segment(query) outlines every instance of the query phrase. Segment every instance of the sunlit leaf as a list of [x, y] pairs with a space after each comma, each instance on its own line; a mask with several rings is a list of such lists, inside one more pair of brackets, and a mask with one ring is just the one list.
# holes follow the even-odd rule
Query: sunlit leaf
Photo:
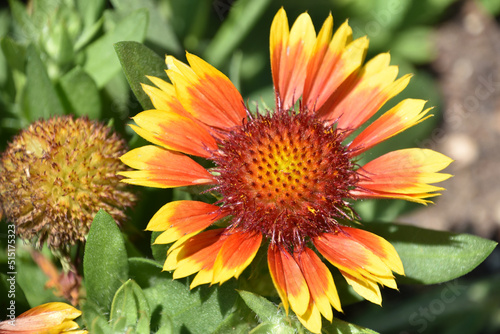
[[341, 320], [337, 318], [333, 318], [332, 323], [325, 322], [322, 329], [322, 333], [329, 334], [376, 334], [378, 333], [367, 328], [361, 327]]
[[128, 278], [128, 268], [127, 255], [123, 238], [117, 225], [111, 216], [101, 209], [95, 216], [89, 232], [86, 244], [83, 264], [86, 290], [88, 299], [100, 308], [104, 312], [109, 312], [113, 298], [117, 290]]
[[249, 308], [257, 314], [262, 321], [270, 320], [275, 317], [280, 313], [278, 307], [264, 297], [255, 294], [247, 291], [238, 291], [238, 292]]
[[114, 297], [112, 304], [110, 316], [110, 321], [115, 332], [125, 333], [132, 330], [138, 333], [147, 333], [151, 330], [149, 329], [150, 317], [150, 309], [145, 296], [141, 288], [132, 280], [127, 280], [117, 291]]
[[141, 43], [133, 42], [118, 42], [114, 47], [119, 59], [126, 77], [135, 95], [145, 110], [154, 108], [149, 98], [142, 89], [141, 83], [152, 84], [145, 76], [153, 76], [162, 78], [166, 80], [165, 68], [166, 70], [165, 60]]
[[366, 223], [364, 228], [383, 237], [394, 245], [403, 263], [406, 277], [398, 277], [398, 283], [434, 284], [448, 281], [464, 275], [472, 270], [486, 259], [496, 246], [496, 242], [467, 234], [457, 234], [449, 232], [431, 230], [420, 228], [414, 226], [385, 223]]
[[220, 286], [203, 286], [190, 290], [188, 280], [173, 280], [170, 273], [162, 272], [162, 266], [151, 260], [140, 258], [129, 258], [130, 277], [135, 280], [142, 289], [150, 306], [153, 315], [151, 321], [151, 328], [158, 326], [162, 316], [155, 317], [155, 311], [168, 316], [172, 321], [174, 333], [180, 333], [181, 327], [193, 334], [198, 333], [202, 334], [214, 332], [235, 310], [234, 305], [237, 298], [234, 281], [227, 282]]
[[291, 325], [290, 320], [282, 308], [280, 308], [265, 298], [254, 293], [246, 291], [238, 291], [245, 303], [258, 317], [261, 323], [250, 332], [253, 333], [272, 333], [276, 332], [283, 333], [295, 333], [295, 329]]
[[108, 334], [113, 333], [112, 329], [108, 321], [107, 317], [102, 311], [101, 307], [100, 307], [89, 300], [86, 300], [83, 304], [81, 309], [82, 311], [82, 317], [88, 331], [93, 334]]

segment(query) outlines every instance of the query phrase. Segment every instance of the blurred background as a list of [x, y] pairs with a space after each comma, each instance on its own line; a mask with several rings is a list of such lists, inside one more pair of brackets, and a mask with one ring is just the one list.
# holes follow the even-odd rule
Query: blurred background
[[[142, 110], [127, 81], [113, 47], [118, 41], [139, 41], [163, 58], [167, 53], [185, 61], [185, 50], [200, 56], [225, 73], [240, 90], [251, 109], [273, 106], [273, 93], [269, 61], [269, 29], [275, 13], [283, 5], [291, 24], [300, 13], [308, 10], [318, 31], [330, 11], [337, 27], [348, 18], [355, 38], [367, 35], [371, 41], [367, 60], [380, 52], [390, 51], [392, 64], [399, 65], [400, 74], [413, 73], [414, 77], [406, 90], [386, 106], [384, 111], [406, 97], [426, 99], [435, 116], [367, 153], [364, 159], [370, 160], [390, 150], [408, 147], [433, 148], [453, 158], [455, 162], [446, 170], [455, 176], [441, 185], [448, 189], [427, 208], [400, 201], [363, 201], [355, 208], [364, 221], [398, 221], [427, 228], [469, 233], [500, 241], [500, 178], [497, 173], [500, 162], [500, 0], [319, 0], [315, 1], [229, 0], [10, 0], [0, 4], [0, 152], [18, 131], [37, 119], [63, 114], [83, 116], [109, 123], [135, 147], [141, 143], [126, 126], [130, 118]], [[399, 293], [386, 290], [383, 308], [365, 303], [345, 308], [344, 319], [383, 333], [500, 333], [500, 252], [496, 250], [479, 268], [459, 280], [436, 286], [401, 286]], [[169, 198], [178, 198], [178, 193], [144, 190], [143, 199], [132, 213], [131, 224], [125, 228], [138, 253], [149, 253], [149, 236], [142, 232], [152, 214]]]

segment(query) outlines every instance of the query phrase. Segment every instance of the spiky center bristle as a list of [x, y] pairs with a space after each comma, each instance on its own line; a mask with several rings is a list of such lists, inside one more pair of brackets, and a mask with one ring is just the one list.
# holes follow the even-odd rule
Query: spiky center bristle
[[289, 247], [301, 246], [307, 239], [327, 231], [334, 231], [339, 217], [346, 215], [345, 211], [348, 207], [345, 200], [349, 197], [349, 190], [353, 188], [357, 181], [355, 166], [342, 142], [345, 138], [341, 132], [332, 126], [327, 126], [312, 113], [280, 112], [264, 116], [260, 115], [244, 124], [240, 129], [234, 130], [220, 143], [220, 149], [212, 155], [217, 167], [218, 191], [223, 195], [222, 206], [233, 214], [233, 226], [246, 230], [259, 230], [273, 242]]

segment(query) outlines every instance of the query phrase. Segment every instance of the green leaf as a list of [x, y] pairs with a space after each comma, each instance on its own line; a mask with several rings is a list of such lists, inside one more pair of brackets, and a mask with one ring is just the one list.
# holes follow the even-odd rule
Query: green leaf
[[101, 91], [105, 97], [103, 105], [110, 105], [110, 107], [103, 110], [103, 115], [100, 117], [109, 118], [125, 119], [129, 117], [129, 113], [135, 108], [140, 107], [140, 104], [130, 100], [130, 86], [127, 81], [125, 75], [121, 72], [119, 72], [107, 83]]
[[18, 36], [18, 40], [27, 41], [35, 41], [39, 33], [38, 33], [37, 29], [33, 23], [26, 10], [25, 6], [18, 0], [9, 0], [9, 6], [11, 10], [14, 21], [19, 28], [24, 35]]
[[149, 25], [146, 36], [146, 40], [152, 44], [160, 46], [168, 51], [172, 53], [179, 53], [183, 50], [175, 34], [171, 25], [172, 20], [167, 20], [162, 17], [162, 11], [158, 9], [158, 3], [152, 0], [144, 0], [140, 1], [132, 0], [112, 0], [111, 2], [115, 8], [116, 8], [120, 11], [128, 12], [142, 8], [147, 9], [149, 16]]
[[265, 298], [251, 292], [239, 290], [239, 293], [245, 303], [252, 311], [256, 313], [262, 323], [251, 331], [251, 333], [296, 333], [295, 327], [300, 325], [295, 317], [289, 318], [281, 309]]
[[207, 48], [205, 55], [208, 60], [213, 66], [217, 67], [221, 65], [238, 45], [257, 22], [268, 6], [272, 2], [269, 0], [239, 0], [236, 6], [232, 6], [228, 16], [214, 38]]
[[151, 330], [149, 329], [150, 317], [150, 309], [144, 293], [137, 283], [132, 280], [127, 280], [117, 291], [114, 297], [111, 309], [110, 317], [110, 321], [115, 332], [126, 333], [132, 331], [139, 333], [147, 333]]
[[[61, 7], [65, 7], [65, 4], [62, 4], [57, 1], [51, 0], [37, 0], [32, 3], [29, 9], [31, 19], [34, 24], [36, 28], [42, 31], [41, 29], [46, 27], [49, 20], [54, 18], [55, 14]], [[41, 35], [43, 36], [43, 32]]]
[[[43, 40], [44, 50], [48, 56], [52, 59], [61, 67], [71, 65], [75, 56], [72, 38], [70, 34], [69, 28], [63, 19], [49, 26], [47, 33], [43, 35]], [[75, 30], [75, 27], [71, 27]]]
[[1, 47], [4, 55], [10, 67], [15, 69], [23, 73], [25, 69], [26, 51], [26, 47], [10, 38], [11, 37], [5, 36], [1, 41]]
[[10, 275], [8, 271], [7, 274], [0, 273], [0, 293], [5, 296], [3, 301], [0, 304], [3, 310], [7, 309], [5, 315], [1, 318], [5, 320], [5, 316], [9, 314], [12, 308], [11, 303], [15, 301], [14, 309], [16, 316], [30, 309], [30, 305], [27, 300], [23, 290], [18, 283], [15, 275]]
[[346, 322], [334, 317], [332, 323], [326, 322], [323, 323], [327, 325], [324, 325], [322, 329], [322, 333], [329, 334], [364, 334], [362, 333], [371, 334], [378, 334], [375, 331], [362, 327]]
[[[174, 331], [170, 320], [167, 321], [169, 322], [162, 325], [161, 325], [155, 333], [156, 334], [170, 334], [174, 333]], [[164, 315], [163, 318], [168, 318], [168, 317]]]
[[82, 15], [85, 28], [93, 26], [95, 22], [97, 22], [99, 18], [102, 14], [105, 7], [106, 1], [104, 0], [76, 0], [76, 5], [80, 14]]
[[212, 334], [225, 334], [244, 333], [248, 333], [252, 327], [255, 327], [255, 315], [244, 305], [244, 311], [239, 307], [237, 307], [236, 311], [224, 320]]
[[219, 286], [203, 286], [190, 290], [189, 283], [186, 279], [173, 281], [171, 273], [161, 272], [162, 267], [154, 261], [141, 258], [129, 258], [130, 277], [136, 281], [143, 290], [153, 315], [151, 321], [151, 329], [162, 326], [161, 317], [165, 315], [171, 319], [175, 333], [180, 333], [181, 329], [194, 334], [198, 333], [202, 334], [214, 332], [234, 311], [234, 305], [237, 299], [234, 279]]
[[436, 284], [454, 279], [467, 273], [483, 262], [496, 246], [496, 242], [467, 234], [456, 234], [448, 232], [430, 230], [411, 226], [386, 223], [367, 223], [364, 228], [386, 239], [394, 245], [403, 263], [406, 277], [399, 277], [397, 281], [403, 283]]
[[234, 52], [232, 58], [231, 56], [229, 71], [229, 78], [230, 80], [239, 91], [241, 90], [241, 76], [242, 66], [243, 54], [244, 53], [239, 50], [235, 52]]
[[142, 41], [145, 35], [148, 22], [148, 15], [147, 11], [142, 9], [133, 12], [118, 23], [113, 30], [109, 32], [91, 44], [86, 49], [87, 58], [84, 68], [93, 78], [99, 88], [103, 87], [112, 77], [118, 73], [120, 69], [120, 65], [113, 51], [113, 44], [122, 41]]
[[161, 231], [156, 231], [151, 233], [151, 246], [153, 258], [159, 263], [160, 263], [162, 266], [166, 259], [167, 253], [167, 252], [171, 244], [154, 244], [154, 242], [158, 236], [162, 233], [164, 232]]
[[272, 319], [276, 317], [280, 312], [277, 306], [265, 298], [251, 292], [239, 290], [238, 292], [246, 304], [251, 310], [257, 314], [262, 321], [267, 321]]
[[84, 270], [85, 284], [87, 291], [87, 298], [101, 308], [102, 312], [109, 312], [113, 298], [117, 289], [128, 279], [128, 264], [124, 241], [118, 226], [110, 215], [101, 209], [95, 216], [88, 235], [85, 249], [83, 266]]
[[[98, 34], [102, 27], [104, 20], [103, 16], [100, 19], [91, 26], [87, 28], [87, 26], [83, 31], [77, 38], [74, 44], [74, 52], [78, 52], [83, 48], [89, 43], [91, 42], [94, 37]], [[77, 58], [78, 65], [79, 64], [80, 64], [79, 60], [82, 58]]]
[[267, 322], [263, 322], [248, 333], [251, 334], [264, 334], [273, 333], [288, 334], [292, 334], [297, 333], [297, 330], [291, 327], [292, 326], [282, 325], [276, 325], [275, 323]]
[[381, 333], [454, 333], [499, 333], [500, 323], [496, 322], [495, 330], [489, 327], [497, 316], [493, 310], [497, 310], [500, 299], [500, 274], [489, 275], [481, 272], [482, 279], [477, 280], [466, 277], [441, 284], [413, 289], [406, 289], [402, 298], [389, 298], [384, 301], [383, 307], [375, 307], [364, 308], [362, 312], [358, 312], [354, 317], [353, 321], [371, 328], [375, 328]]
[[83, 321], [86, 325], [86, 329], [93, 334], [108, 334], [113, 333], [112, 329], [108, 321], [104, 316], [102, 311], [100, 307], [89, 300], [86, 300], [82, 306], [82, 315]]
[[60, 80], [60, 89], [69, 106], [68, 107], [71, 113], [77, 116], [86, 116], [92, 119], [99, 119], [101, 112], [101, 101], [98, 88], [92, 78], [79, 67], [76, 67], [64, 75]]
[[26, 55], [27, 59], [26, 70], [26, 75], [27, 79], [25, 88], [23, 105], [25, 114], [31, 122], [41, 118], [48, 118], [54, 115], [64, 115], [64, 109], [62, 104], [51, 81], [48, 76], [46, 69], [33, 45], [30, 45], [27, 49]]
[[0, 37], [2, 38], [8, 35], [12, 24], [12, 20], [10, 12], [6, 8], [2, 8], [1, 10], [0, 8]]
[[165, 72], [166, 67], [164, 59], [142, 44], [135, 42], [118, 42], [114, 46], [126, 77], [134, 93], [141, 105], [145, 110], [154, 108], [149, 98], [142, 89], [141, 83], [143, 83], [151, 85], [151, 83], [146, 77], [146, 75], [158, 77], [167, 80]]
[[[183, 43], [183, 49], [196, 50], [199, 46], [199, 41], [207, 38], [207, 32], [211, 31], [213, 27], [209, 27], [209, 21], [213, 13], [211, 9], [221, 2], [220, 0], [213, 1], [199, 0], [184, 0], [182, 1], [171, 1], [169, 6], [164, 8], [164, 12], [167, 20], [171, 22], [174, 33]], [[230, 7], [230, 5], [225, 6]]]

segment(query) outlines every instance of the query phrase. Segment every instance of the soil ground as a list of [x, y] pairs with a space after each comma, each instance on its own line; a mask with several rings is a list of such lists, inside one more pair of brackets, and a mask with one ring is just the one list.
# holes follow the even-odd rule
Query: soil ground
[[436, 204], [415, 212], [402, 218], [403, 222], [409, 223], [429, 228], [467, 232], [496, 240], [500, 240], [500, 178], [499, 174], [500, 158], [500, 25], [495, 19], [486, 13], [472, 1], [464, 1], [457, 12], [440, 26], [436, 35], [438, 56], [433, 65], [438, 77], [444, 101], [444, 115], [441, 127], [435, 130], [430, 139], [431, 148], [450, 156], [455, 161], [446, 171], [455, 176], [440, 184], [447, 189], [442, 196], [434, 200]]

